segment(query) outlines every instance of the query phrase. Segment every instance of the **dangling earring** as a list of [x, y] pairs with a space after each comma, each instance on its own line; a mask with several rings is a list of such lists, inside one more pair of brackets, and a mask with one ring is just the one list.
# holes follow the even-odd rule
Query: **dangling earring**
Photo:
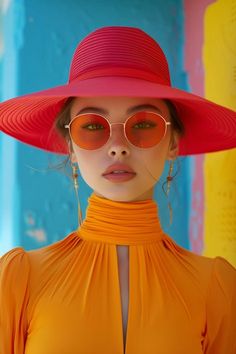
[[[173, 178], [172, 174], [174, 165], [174, 161], [171, 161], [169, 166], [169, 170], [167, 178], [166, 177], [167, 183], [167, 187], [166, 196], [168, 197], [170, 190], [170, 186], [173, 179]], [[170, 221], [170, 225], [172, 224], [173, 218], [173, 213], [171, 205], [171, 204], [168, 200], [169, 217]]]
[[78, 183], [78, 172], [77, 174], [78, 169], [77, 164], [73, 164], [71, 160], [70, 159], [72, 171], [72, 175], [75, 191], [78, 203], [78, 207], [79, 223], [80, 227], [82, 223], [83, 222], [81, 208], [79, 196], [78, 191], [79, 186]]

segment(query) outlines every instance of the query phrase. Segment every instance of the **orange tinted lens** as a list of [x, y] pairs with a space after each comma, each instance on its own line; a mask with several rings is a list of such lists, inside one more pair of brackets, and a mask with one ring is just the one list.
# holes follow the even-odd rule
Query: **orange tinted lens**
[[147, 148], [152, 147], [156, 145], [161, 141], [165, 134], [166, 129], [166, 125], [164, 119], [159, 115], [155, 113], [147, 112], [139, 112], [135, 114], [127, 120], [126, 127], [126, 135], [130, 142], [134, 145], [141, 148]]
[[85, 114], [75, 118], [72, 122], [70, 127], [71, 135], [73, 142], [80, 147], [86, 149], [91, 150], [99, 148], [105, 144], [109, 138], [110, 134], [110, 128], [108, 123], [106, 119], [99, 115], [95, 114]]

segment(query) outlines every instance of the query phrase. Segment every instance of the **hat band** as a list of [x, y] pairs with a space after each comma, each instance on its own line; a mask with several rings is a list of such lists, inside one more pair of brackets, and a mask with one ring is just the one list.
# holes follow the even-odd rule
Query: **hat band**
[[[163, 78], [163, 76], [160, 76], [155, 73], [142, 70], [134, 68], [126, 67], [107, 67], [105, 68], [101, 68], [88, 71], [78, 75], [76, 79], [80, 81], [81, 80], [92, 79], [90, 78], [109, 76], [117, 76], [134, 78], [152, 82], [164, 85], [166, 85], [170, 86], [171, 84], [169, 78]], [[73, 81], [75, 81], [70, 79], [69, 82]], [[69, 75], [73, 77], [75, 75]]]

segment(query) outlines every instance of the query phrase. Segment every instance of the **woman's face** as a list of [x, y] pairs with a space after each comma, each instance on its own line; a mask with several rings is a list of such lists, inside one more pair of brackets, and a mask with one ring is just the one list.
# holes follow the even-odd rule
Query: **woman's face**
[[[73, 150], [71, 156], [72, 162], [78, 162], [79, 171], [87, 184], [93, 189], [95, 194], [102, 197], [116, 201], [136, 201], [148, 199], [152, 199], [155, 185], [161, 176], [164, 168], [165, 161], [175, 159], [178, 153], [178, 135], [171, 130], [171, 126], [168, 126], [166, 135], [159, 145], [145, 149], [140, 149], [133, 146], [126, 140], [123, 129], [123, 125], [116, 125], [112, 127], [112, 135], [106, 144], [97, 150], [86, 150], [79, 147], [72, 142]], [[128, 116], [127, 111], [131, 108], [137, 112], [143, 110], [141, 107], [133, 108], [142, 105], [154, 105], [147, 110], [159, 113], [168, 121], [170, 121], [170, 116], [168, 108], [163, 100], [154, 98], [105, 97], [75, 98], [71, 108], [71, 119], [77, 115], [79, 111], [87, 107], [93, 107], [93, 110], [90, 109], [87, 111], [96, 113], [96, 109], [102, 109], [107, 111], [106, 117], [110, 123], [124, 122]], [[128, 165], [135, 171], [136, 175], [128, 181], [118, 182], [111, 181], [105, 178], [103, 174], [108, 167], [115, 163], [122, 163]]]

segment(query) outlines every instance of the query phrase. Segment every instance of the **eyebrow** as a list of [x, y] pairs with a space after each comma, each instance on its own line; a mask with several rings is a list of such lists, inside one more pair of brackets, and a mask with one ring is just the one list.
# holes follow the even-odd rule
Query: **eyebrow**
[[[126, 113], [129, 115], [136, 111], [143, 110], [147, 110], [149, 109], [157, 111], [157, 112], [162, 114], [162, 111], [157, 107], [151, 104], [142, 104], [140, 105], [134, 106], [129, 108]], [[77, 115], [84, 113], [97, 113], [105, 115], [107, 115], [110, 113], [106, 110], [101, 108], [90, 106], [92, 107], [85, 107], [78, 112], [77, 112], [76, 116]]]

